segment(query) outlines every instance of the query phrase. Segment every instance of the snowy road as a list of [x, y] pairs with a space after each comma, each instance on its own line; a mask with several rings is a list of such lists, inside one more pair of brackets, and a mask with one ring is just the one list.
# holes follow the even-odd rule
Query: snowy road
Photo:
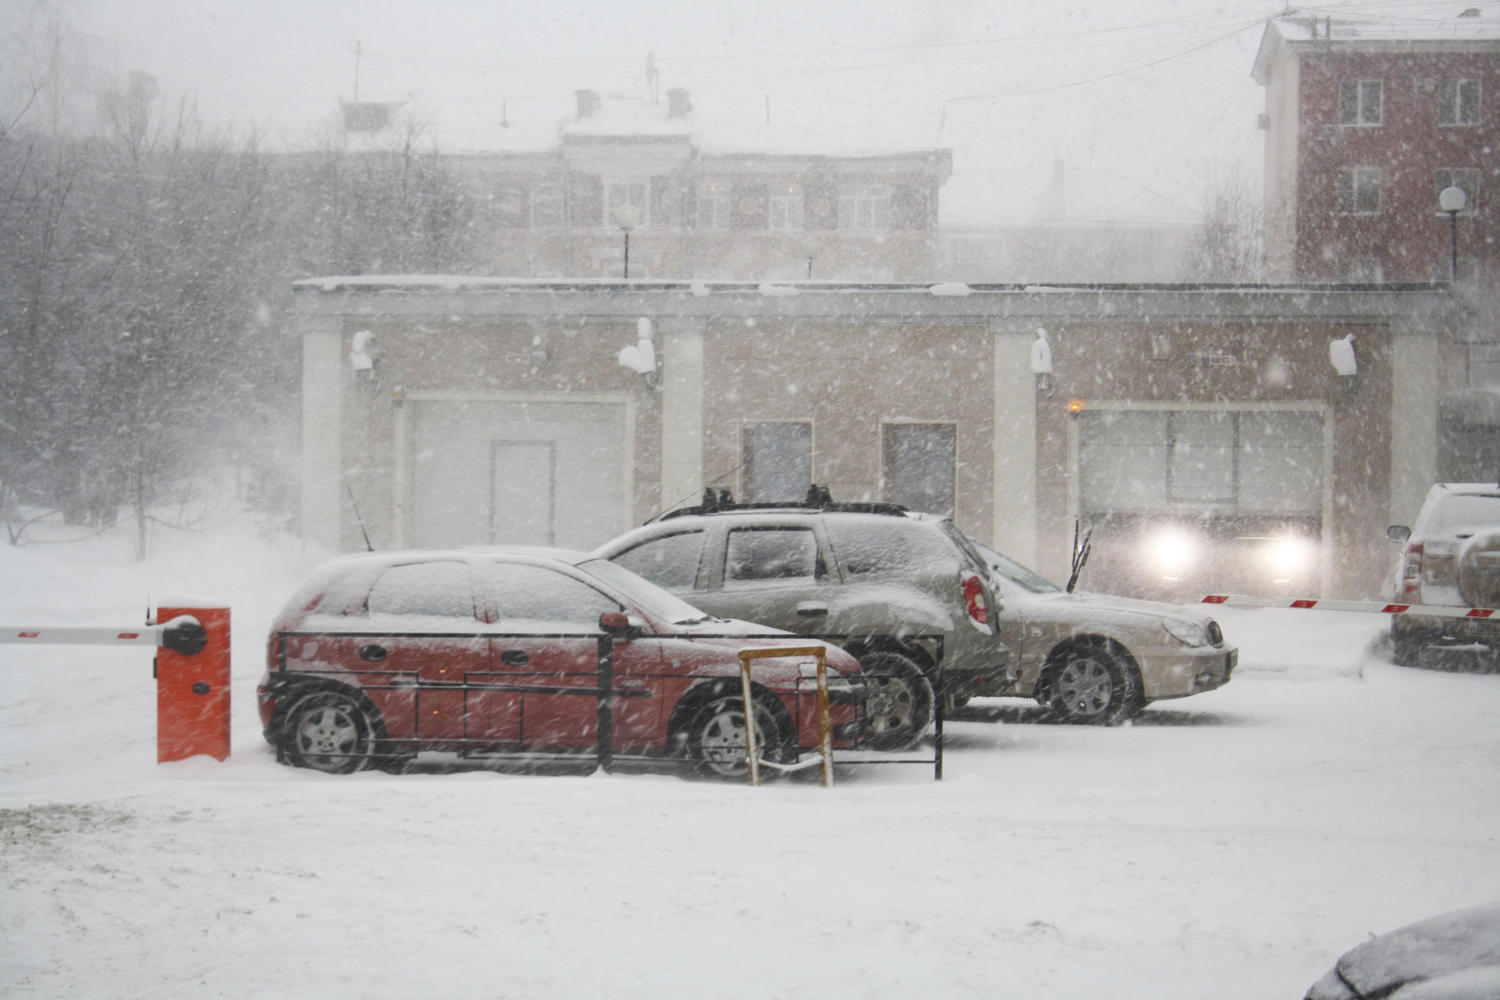
[[[650, 776], [533, 777], [480, 773], [331, 777], [279, 767], [256, 734], [252, 698], [265, 622], [297, 575], [273, 558], [249, 557], [219, 580], [181, 579], [182, 587], [226, 594], [237, 606], [234, 753], [229, 760], [154, 764], [154, 693], [142, 651], [0, 648], [0, 994], [9, 997], [678, 997], [1012, 997], [1295, 998], [1344, 950], [1366, 937], [1429, 914], [1500, 897], [1500, 675], [1406, 670], [1386, 662], [1372, 616], [1225, 609], [1219, 617], [1243, 654], [1234, 682], [1218, 692], [1151, 707], [1133, 726], [1104, 730], [1045, 726], [1026, 702], [985, 701], [950, 724], [945, 782], [920, 765], [845, 772], [834, 790], [788, 781], [759, 789]], [[79, 594], [74, 574], [31, 552], [1, 562], [6, 615], [52, 613]]]

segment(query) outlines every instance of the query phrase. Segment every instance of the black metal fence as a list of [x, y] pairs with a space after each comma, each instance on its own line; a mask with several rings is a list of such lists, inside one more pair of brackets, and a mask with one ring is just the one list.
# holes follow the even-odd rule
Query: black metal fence
[[[345, 694], [384, 718], [393, 703], [409, 702], [410, 719], [397, 729], [411, 736], [379, 735], [380, 756], [410, 767], [420, 753], [433, 750], [456, 758], [456, 764], [494, 766], [502, 769], [635, 771], [680, 768], [690, 762], [682, 735], [648, 751], [618, 740], [616, 722], [623, 702], [654, 696], [634, 675], [621, 684], [615, 668], [618, 637], [610, 634], [466, 633], [366, 633], [341, 631], [287, 631], [276, 635], [276, 665], [262, 694], [278, 702], [266, 736], [275, 744], [279, 762], [289, 762], [287, 742], [283, 735], [288, 712], [305, 695], [325, 692]], [[453, 677], [436, 680], [407, 664], [386, 664], [382, 643], [394, 640], [485, 644], [500, 639], [594, 641], [593, 670], [553, 674], [544, 681], [492, 671], [457, 669]], [[504, 739], [469, 729], [470, 709], [487, 694], [586, 698], [595, 701], [593, 746], [586, 750], [578, 747], [535, 749], [520, 739]], [[836, 768], [915, 764], [933, 766], [934, 780], [942, 779], [944, 710], [942, 668], [929, 675], [934, 691], [932, 725], [920, 748], [885, 752], [854, 747], [834, 751]], [[317, 653], [304, 654], [295, 665], [289, 664], [288, 644], [295, 639], [308, 643], [337, 642], [356, 649], [363, 663], [318, 665]], [[422, 735], [422, 716], [439, 696], [461, 701], [463, 732]], [[794, 691], [774, 691], [796, 721], [816, 699], [815, 680], [803, 677]], [[701, 684], [722, 685], [725, 693], [740, 691], [736, 674], [675, 674]], [[318, 756], [335, 759], [378, 756], [367, 746], [356, 754], [328, 748]], [[798, 740], [790, 771], [820, 748]], [[385, 704], [383, 711], [374, 707], [377, 698]]]

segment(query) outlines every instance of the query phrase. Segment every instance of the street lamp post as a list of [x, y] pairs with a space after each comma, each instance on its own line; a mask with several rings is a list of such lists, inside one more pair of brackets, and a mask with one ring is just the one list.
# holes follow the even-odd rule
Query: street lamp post
[[1466, 195], [1460, 187], [1453, 185], [1442, 190], [1439, 195], [1440, 210], [1448, 214], [1450, 221], [1450, 283], [1457, 281], [1457, 249], [1456, 226], [1457, 216], [1466, 207]]
[[636, 206], [627, 202], [619, 205], [612, 212], [613, 221], [622, 230], [624, 239], [623, 277], [629, 279], [629, 249], [630, 231], [639, 223], [639, 211]]

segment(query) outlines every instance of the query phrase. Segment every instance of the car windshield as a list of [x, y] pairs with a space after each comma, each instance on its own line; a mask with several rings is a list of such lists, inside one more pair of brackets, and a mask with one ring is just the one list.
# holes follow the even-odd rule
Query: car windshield
[[1008, 581], [1032, 593], [1059, 593], [1062, 589], [1034, 571], [983, 545], [971, 540], [971, 543], [993, 570]]
[[709, 615], [634, 573], [607, 560], [595, 558], [580, 563], [577, 568], [602, 580], [621, 592], [640, 609], [676, 624], [684, 624], [713, 619]]

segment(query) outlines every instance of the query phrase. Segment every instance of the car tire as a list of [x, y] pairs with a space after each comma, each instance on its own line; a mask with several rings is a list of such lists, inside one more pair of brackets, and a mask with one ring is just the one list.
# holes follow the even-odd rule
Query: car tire
[[[687, 730], [687, 749], [694, 771], [701, 776], [728, 779], [745, 778], [748, 768], [746, 757], [746, 726], [743, 695], [737, 691], [715, 695], [693, 714]], [[783, 763], [796, 745], [789, 735], [790, 721], [779, 701], [768, 693], [753, 696], [759, 752], [762, 759]]]
[[1044, 695], [1038, 699], [1057, 721], [1070, 724], [1111, 726], [1121, 724], [1144, 705], [1139, 675], [1131, 664], [1103, 645], [1076, 646], [1064, 654], [1049, 674]]
[[865, 706], [862, 746], [877, 750], [901, 750], [916, 746], [932, 721], [935, 698], [931, 682], [915, 662], [899, 653], [877, 651], [860, 656], [861, 672], [867, 691]]
[[1392, 659], [1394, 664], [1406, 667], [1416, 667], [1418, 663], [1425, 646], [1420, 640], [1408, 638], [1393, 637], [1392, 652]]
[[288, 763], [332, 774], [354, 773], [378, 762], [375, 757], [376, 726], [370, 712], [355, 698], [347, 694], [326, 691], [306, 695], [289, 710], [283, 727], [282, 752]]

